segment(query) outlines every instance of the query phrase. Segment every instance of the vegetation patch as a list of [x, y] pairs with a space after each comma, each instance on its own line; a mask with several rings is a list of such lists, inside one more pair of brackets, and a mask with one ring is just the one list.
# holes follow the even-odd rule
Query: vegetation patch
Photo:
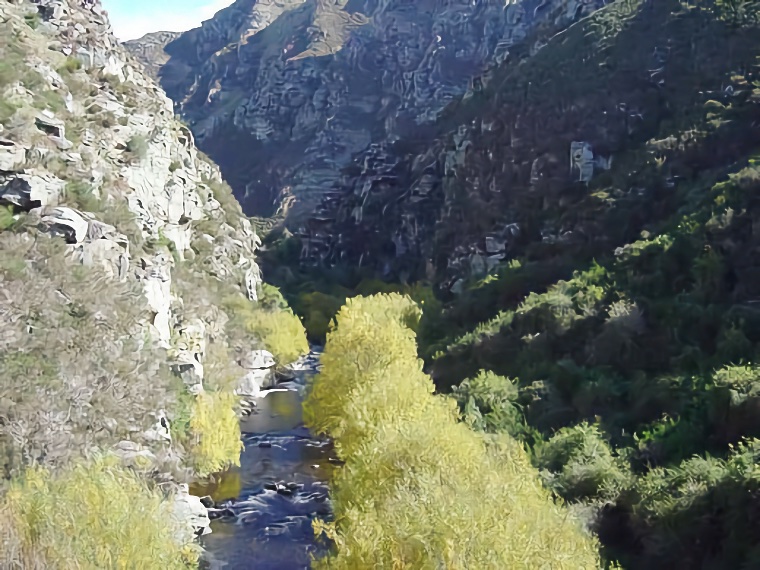
[[134, 473], [119, 466], [118, 458], [101, 456], [88, 461], [78, 461], [57, 473], [39, 468], [30, 469], [12, 485], [3, 502], [1, 510], [0, 531], [4, 538], [0, 554], [0, 564], [7, 568], [19, 567], [32, 569], [53, 568], [78, 568], [92, 570], [107, 568], [164, 568], [172, 570], [183, 570], [197, 567], [199, 549], [194, 543], [180, 544], [176, 538], [183, 535], [180, 528], [171, 515], [171, 503], [157, 490], [151, 488]]
[[127, 143], [126, 148], [127, 152], [131, 154], [136, 160], [143, 160], [147, 156], [148, 148], [148, 141], [143, 135], [134, 135]]
[[258, 307], [240, 295], [236, 295], [225, 299], [224, 306], [238, 326], [260, 341], [273, 355], [276, 361], [282, 365], [289, 364], [310, 351], [301, 320], [289, 309], [277, 310], [270, 310]]
[[232, 465], [240, 466], [240, 453], [243, 447], [240, 437], [240, 428], [236, 410], [238, 399], [234, 394], [226, 392], [207, 392], [197, 395], [190, 411], [189, 428], [192, 440], [190, 452], [196, 472], [203, 477], [223, 470]]
[[317, 562], [317, 568], [540, 568], [599, 568], [600, 562], [595, 541], [581, 530], [564, 509], [553, 502], [521, 446], [511, 437], [483, 438], [458, 421], [455, 401], [433, 394], [433, 382], [422, 371], [412, 328], [420, 319], [419, 309], [411, 299], [394, 294], [350, 299], [336, 317], [337, 327], [328, 334], [321, 373], [313, 380], [305, 407], [305, 419], [311, 428], [334, 438], [338, 452], [345, 461], [330, 484], [336, 519], [335, 523], [315, 523], [315, 529], [330, 536], [336, 544], [336, 552]]

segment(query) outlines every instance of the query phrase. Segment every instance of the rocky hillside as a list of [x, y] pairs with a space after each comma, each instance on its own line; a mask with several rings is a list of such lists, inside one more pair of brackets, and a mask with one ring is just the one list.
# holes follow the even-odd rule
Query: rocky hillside
[[[175, 118], [171, 101], [114, 38], [105, 13], [97, 0], [3, 0], [0, 4], [0, 309], [4, 329], [0, 334], [0, 442], [4, 483], [34, 465], [58, 471], [93, 452], [111, 452], [146, 476], [184, 480], [193, 474], [209, 473], [237, 461], [240, 448], [236, 392], [255, 390], [263, 368], [271, 365], [262, 349], [269, 348], [280, 362], [297, 357], [305, 342], [297, 319], [281, 309], [284, 305], [275, 290], [263, 288], [255, 254], [259, 241], [215, 165], [196, 150], [190, 130]], [[57, 567], [54, 541], [48, 544], [48, 567]], [[20, 562], [3, 549], [0, 564]], [[23, 536], [24, 518], [19, 514], [17, 531]], [[27, 528], [30, 537], [44, 532], [37, 528]]]
[[[367, 151], [362, 162], [377, 169], [393, 161], [388, 146], [400, 138], [418, 136], [422, 126], [434, 120], [444, 106], [470, 89], [478, 89], [485, 79], [479, 75], [508, 56], [513, 46], [535, 33], [544, 39], [604, 4], [604, 0], [563, 0], [508, 2], [489, 0], [484, 2], [339, 0], [239, 0], [202, 25], [165, 46], [169, 58], [159, 72], [161, 84], [176, 104], [176, 111], [188, 120], [200, 146], [219, 163], [248, 215], [264, 216], [287, 213], [291, 227], [297, 228], [306, 216], [318, 210], [322, 198], [330, 200], [345, 168], [357, 153]], [[127, 44], [129, 48], [152, 66], [157, 62], [151, 57], [153, 38]]]
[[389, 156], [372, 160], [363, 154], [345, 180], [340, 199], [325, 202], [323, 220], [311, 220], [308, 235], [311, 256], [332, 262], [368, 260], [377, 271], [431, 278], [448, 290], [460, 291], [465, 279], [481, 278], [511, 258], [541, 259], [559, 269], [609, 253], [638, 238], [644, 229], [652, 236], [684, 205], [693, 187], [748, 154], [757, 140], [756, 97], [753, 93], [758, 53], [753, 16], [731, 9], [732, 3], [708, 0], [683, 5], [677, 2], [616, 1], [549, 40], [539, 51], [528, 42], [516, 47], [479, 90], [452, 103], [432, 131], [398, 140]]

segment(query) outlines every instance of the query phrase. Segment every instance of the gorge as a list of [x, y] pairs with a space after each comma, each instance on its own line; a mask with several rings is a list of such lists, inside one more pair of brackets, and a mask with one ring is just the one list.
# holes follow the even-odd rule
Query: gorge
[[[198, 28], [117, 43], [100, 0], [0, 0], [0, 336], [1, 568], [193, 568], [201, 564], [231, 568], [622, 568], [748, 569], [760, 566], [758, 525], [759, 444], [760, 224], [760, 1], [738, 0], [236, 0]], [[310, 346], [324, 346], [320, 373], [309, 354]], [[91, 519], [75, 517], [78, 504], [90, 505]]]

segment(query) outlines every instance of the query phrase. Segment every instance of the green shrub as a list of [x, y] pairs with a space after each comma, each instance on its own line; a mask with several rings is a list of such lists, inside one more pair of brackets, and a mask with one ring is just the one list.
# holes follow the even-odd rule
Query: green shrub
[[126, 150], [138, 160], [143, 160], [147, 155], [148, 149], [149, 147], [147, 139], [143, 136], [139, 135], [134, 135], [127, 143]]
[[315, 531], [325, 533], [335, 541], [337, 551], [316, 563], [316, 568], [448, 568], [452, 569], [497, 568], [598, 568], [600, 563], [594, 540], [584, 534], [564, 510], [553, 503], [521, 446], [507, 435], [485, 439], [457, 420], [456, 403], [449, 398], [433, 395], [433, 382], [423, 373], [411, 327], [419, 324], [420, 310], [413, 300], [393, 294], [351, 298], [336, 316], [337, 328], [329, 333], [322, 361], [323, 369], [310, 386], [304, 409], [305, 422], [315, 431], [330, 434], [344, 463], [331, 482], [331, 496], [336, 517], [334, 523], [315, 522]]
[[733, 448], [728, 458], [723, 460], [708, 456], [691, 458], [671, 468], [656, 468], [638, 480], [631, 492], [624, 495], [620, 505], [632, 513], [629, 525], [638, 540], [641, 556], [649, 561], [652, 567], [702, 568], [719, 570], [725, 568], [749, 569], [758, 567], [760, 560], [760, 539], [755, 531], [759, 502], [760, 476], [760, 440], [750, 440]]
[[268, 283], [261, 283], [260, 292], [258, 302], [260, 306], [269, 310], [284, 310], [288, 308], [287, 302], [278, 288]]
[[94, 194], [90, 185], [82, 181], [71, 181], [66, 184], [64, 192], [65, 200], [75, 207], [83, 211], [90, 212], [98, 212], [101, 208], [101, 200]]
[[24, 16], [25, 23], [34, 30], [38, 28], [41, 22], [41, 18], [38, 12], [37, 13], [29, 14]]
[[4, 231], [10, 229], [16, 222], [13, 211], [12, 207], [0, 206], [0, 231]]
[[58, 68], [59, 73], [67, 73], [71, 74], [74, 73], [82, 68], [82, 62], [77, 58], [72, 56], [68, 56], [65, 61], [63, 65]]
[[714, 386], [711, 395], [710, 415], [713, 425], [713, 437], [717, 437], [722, 444], [737, 443], [742, 437], [753, 437], [760, 436], [760, 419], [758, 415], [758, 405], [760, 405], [760, 369], [756, 366], [746, 365], [742, 366], [725, 366], [714, 373], [713, 378]]
[[715, 4], [718, 16], [736, 26], [745, 26], [760, 24], [760, 1], [756, 0], [715, 0]]
[[4, 543], [0, 553], [0, 564], [16, 562], [27, 568], [34, 568], [34, 559], [45, 568], [80, 568], [90, 570], [109, 568], [146, 568], [187, 569], [195, 567], [200, 554], [194, 543], [178, 544], [176, 536], [181, 528], [171, 515], [171, 504], [156, 490], [150, 488], [132, 472], [118, 466], [118, 459], [111, 457], [99, 457], [87, 463], [78, 462], [57, 474], [41, 469], [29, 469], [23, 478], [13, 484], [4, 501], [4, 524], [10, 527], [18, 541], [16, 553]]
[[516, 383], [511, 380], [488, 371], [482, 371], [474, 378], [466, 380], [460, 385], [454, 388], [452, 395], [457, 400], [466, 422], [475, 429], [492, 432], [502, 432], [517, 436], [524, 432], [525, 427], [521, 409], [517, 402], [518, 390]]
[[299, 295], [294, 304], [294, 308], [303, 318], [304, 326], [310, 338], [318, 342], [323, 342], [330, 328], [330, 324], [344, 302], [346, 298], [341, 298], [316, 291]]
[[589, 499], [614, 499], [629, 482], [629, 477], [624, 462], [613, 454], [608, 443], [597, 426], [584, 423], [576, 426], [561, 429], [547, 442], [537, 445], [534, 451], [537, 466], [542, 469], [545, 480], [549, 487], [568, 500]]
[[225, 182], [221, 182], [215, 179], [204, 179], [203, 181], [208, 185], [215, 199], [219, 202], [222, 209], [229, 221], [235, 220], [243, 216], [241, 207], [234, 195], [232, 188]]

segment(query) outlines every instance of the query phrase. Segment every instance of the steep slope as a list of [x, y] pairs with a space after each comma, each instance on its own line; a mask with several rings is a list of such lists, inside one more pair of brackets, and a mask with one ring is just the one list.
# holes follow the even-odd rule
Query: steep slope
[[[711, 168], [734, 161], [756, 136], [750, 123], [733, 122], [720, 131], [708, 119], [704, 105], [733, 106], [747, 98], [746, 73], [752, 71], [757, 53], [751, 30], [734, 28], [710, 15], [711, 2], [701, 2], [690, 8], [666, 2], [659, 7], [649, 3], [615, 3], [553, 38], [537, 53], [515, 50], [481, 90], [450, 106], [434, 132], [399, 140], [388, 159], [356, 162], [341, 197], [325, 204], [325, 222], [314, 221], [307, 236], [312, 257], [333, 262], [367, 260], [379, 271], [390, 269], [437, 279], [447, 291], [460, 277], [479, 277], [509, 257], [571, 258], [578, 254], [586, 259], [623, 245], [673, 212], [680, 191]], [[671, 156], [681, 146], [687, 151]]]
[[529, 444], [549, 486], [587, 512], [609, 553], [627, 568], [752, 568], [758, 565], [758, 540], [747, 529], [757, 522], [758, 390], [757, 238], [760, 134], [760, 7], [756, 2], [619, 0], [555, 37], [534, 56], [503, 66], [483, 92], [450, 107], [439, 126], [445, 135], [398, 145], [399, 163], [366, 197], [354, 195], [340, 206], [345, 213], [362, 207], [362, 224], [347, 220], [329, 233], [343, 235], [343, 256], [435, 278], [446, 294], [449, 306], [426, 325], [426, 354], [439, 390], [453, 390], [469, 423], [484, 430], [513, 433]]
[[290, 226], [295, 228], [341, 180], [341, 169], [349, 164], [354, 154], [372, 148], [377, 161], [385, 160], [386, 146], [404, 135], [415, 136], [421, 125], [431, 122], [445, 105], [466, 91], [473, 77], [504, 58], [514, 44], [523, 40], [530, 31], [542, 28], [547, 36], [604, 4], [604, 0], [527, 0], [519, 3], [490, 0], [484, 2], [341, 0], [337, 1], [315, 0], [239, 0], [197, 29], [186, 33], [164, 48], [170, 57], [159, 73], [161, 84], [176, 104], [177, 111], [188, 120], [200, 146], [219, 163], [248, 215], [271, 216], [285, 203]]
[[[267, 342], [274, 353], [288, 358], [306, 342], [296, 325], [294, 337], [278, 339], [295, 318], [276, 307], [282, 301], [269, 289], [263, 291], [255, 254], [259, 241], [216, 167], [196, 150], [190, 130], [175, 119], [171, 101], [117, 43], [100, 3], [94, 0], [3, 0], [0, 6], [0, 313], [3, 325], [0, 335], [0, 449], [3, 459], [2, 486], [31, 466], [46, 467], [55, 474], [94, 452], [112, 452], [146, 477], [186, 480], [194, 473], [210, 473], [238, 460], [240, 446], [235, 394]], [[44, 517], [24, 519], [31, 526], [20, 535], [45, 540]], [[30, 551], [51, 556], [44, 567], [58, 567], [55, 543], [39, 543]], [[18, 563], [12, 546], [2, 543], [0, 565]], [[100, 568], [92, 559], [78, 559], [64, 563]], [[102, 553], [115, 546], [110, 543], [94, 547]], [[93, 496], [82, 496], [84, 511]], [[6, 526], [16, 519], [3, 517]]]

